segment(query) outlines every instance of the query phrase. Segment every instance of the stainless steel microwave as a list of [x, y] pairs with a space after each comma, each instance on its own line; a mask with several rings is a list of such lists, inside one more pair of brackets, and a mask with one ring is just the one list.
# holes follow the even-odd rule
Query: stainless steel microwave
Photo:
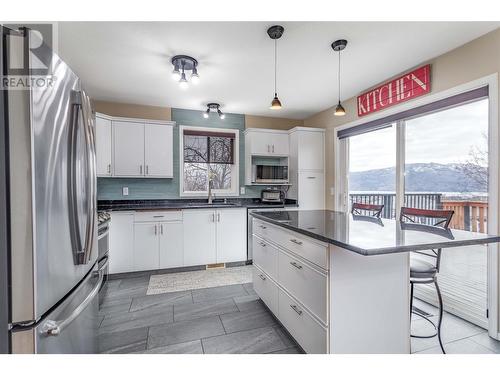
[[289, 179], [288, 174], [288, 166], [268, 165], [252, 165], [252, 182], [257, 183], [277, 183], [275, 184], [284, 183], [288, 183]]

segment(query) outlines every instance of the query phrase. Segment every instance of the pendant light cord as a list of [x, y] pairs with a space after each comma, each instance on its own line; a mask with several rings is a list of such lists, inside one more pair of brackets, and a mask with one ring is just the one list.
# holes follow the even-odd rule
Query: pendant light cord
[[340, 80], [340, 62], [341, 64], [340, 58], [341, 52], [339, 49], [338, 66], [338, 94], [339, 104], [340, 102], [341, 97], [340, 93], [340, 89], [341, 85]]
[[275, 58], [274, 75], [274, 80], [275, 96], [277, 96], [277, 39], [274, 39], [275, 43]]

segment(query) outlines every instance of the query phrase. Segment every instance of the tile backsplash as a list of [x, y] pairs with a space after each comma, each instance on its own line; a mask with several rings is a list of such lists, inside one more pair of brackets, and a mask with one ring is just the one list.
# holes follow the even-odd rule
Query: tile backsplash
[[[179, 198], [179, 130], [178, 125], [196, 126], [203, 127], [212, 127], [236, 129], [240, 130], [239, 159], [239, 173], [240, 187], [245, 187], [245, 194], [239, 196], [244, 197], [259, 197], [263, 187], [259, 186], [244, 186], [244, 179], [245, 174], [244, 147], [245, 116], [241, 114], [226, 114], [225, 120], [220, 120], [216, 114], [212, 114], [207, 120], [202, 117], [203, 111], [179, 109], [172, 108], [172, 119], [177, 125], [174, 129], [173, 134], [173, 146], [174, 150], [173, 159], [173, 178], [167, 179], [141, 178], [112, 178], [106, 177], [98, 178], [97, 184], [98, 198], [100, 200], [137, 199], [170, 199]], [[122, 191], [122, 187], [128, 187], [129, 191], [129, 196], [123, 196]]]

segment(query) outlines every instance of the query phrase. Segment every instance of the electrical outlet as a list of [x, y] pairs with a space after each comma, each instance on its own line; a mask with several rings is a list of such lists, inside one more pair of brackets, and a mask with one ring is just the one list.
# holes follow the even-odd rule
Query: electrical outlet
[[129, 194], [129, 189], [128, 187], [124, 187], [123, 186], [122, 191], [123, 196], [128, 196]]
[[245, 187], [240, 187], [240, 194], [243, 195], [245, 194]]

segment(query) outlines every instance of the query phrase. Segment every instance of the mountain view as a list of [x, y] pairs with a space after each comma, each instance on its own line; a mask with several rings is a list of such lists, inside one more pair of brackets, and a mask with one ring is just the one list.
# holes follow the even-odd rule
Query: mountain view
[[[465, 164], [414, 163], [406, 166], [405, 186], [407, 191], [416, 192], [487, 192], [487, 185], [478, 181], [474, 174], [482, 174], [487, 175], [487, 168], [476, 166], [474, 171], [470, 172], [470, 168]], [[395, 167], [349, 173], [349, 185], [351, 191], [394, 191], [395, 181]]]

